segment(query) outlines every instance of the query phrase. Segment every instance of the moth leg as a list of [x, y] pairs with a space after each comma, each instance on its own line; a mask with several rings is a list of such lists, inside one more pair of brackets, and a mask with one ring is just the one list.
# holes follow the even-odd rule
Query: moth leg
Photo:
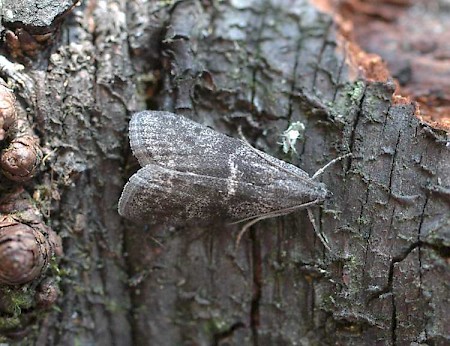
[[[237, 249], [242, 238], [242, 237], [247, 231], [251, 226], [262, 220], [279, 216], [286, 215], [286, 213], [271, 212], [273, 213], [264, 214], [257, 216], [252, 220], [248, 222], [243, 226], [238, 235], [236, 241], [235, 245]], [[247, 221], [249, 219], [245, 219], [243, 220], [236, 222], [238, 223], [243, 221]], [[235, 222], [236, 223], [231, 223], [233, 224], [237, 223]]]
[[256, 223], [268, 217], [259, 217], [245, 224], [240, 231], [238, 235], [235, 243], [235, 247], [236, 249], [238, 248], [243, 235], [247, 232], [250, 227]]
[[[272, 215], [264, 215], [256, 218], [250, 221], [243, 226], [238, 235], [236, 241], [235, 245], [236, 249], [238, 248], [241, 240], [243, 236], [248, 230], [251, 226], [262, 220], [283, 215], [286, 215], [284, 214], [275, 215], [271, 214]], [[308, 216], [313, 226], [315, 232], [321, 242], [326, 249], [331, 252], [331, 249], [328, 244], [329, 243], [326, 237], [318, 228], [315, 221], [313, 213], [311, 208], [306, 207], [307, 213], [308, 211]]]
[[249, 228], [256, 223], [262, 220], [275, 217], [286, 215], [294, 211], [307, 208], [308, 214], [311, 221], [316, 232], [326, 248], [330, 250], [327, 244], [325, 237], [319, 233], [316, 227], [312, 214], [309, 214], [310, 209], [308, 207], [316, 204], [320, 201], [318, 199], [313, 201], [309, 202], [296, 206], [283, 209], [276, 211], [271, 212], [244, 219], [231, 223], [231, 225], [236, 224], [242, 222], [249, 221], [242, 228], [237, 237], [236, 242], [236, 248], [238, 248], [240, 241], [242, 237]]
[[327, 238], [326, 237], [318, 228], [315, 221], [313, 213], [311, 208], [306, 208], [307, 210], [309, 219], [313, 226], [315, 232], [318, 237], [323, 245], [327, 250], [331, 252], [331, 249], [328, 244], [329, 243]]
[[316, 200], [291, 207], [286, 208], [265, 213], [254, 216], [249, 217], [230, 223], [230, 225], [232, 225], [247, 221], [251, 221], [255, 219], [263, 220], [263, 219], [281, 216], [286, 215], [290, 213], [298, 210], [307, 208], [309, 206], [315, 205], [319, 203], [320, 201], [321, 200], [317, 199]]
[[314, 174], [311, 178], [311, 179], [315, 179], [316, 178], [320, 175], [324, 173], [326, 169], [327, 169], [332, 165], [341, 160], [347, 157], [352, 156], [352, 153], [348, 153], [346, 154], [336, 158], [331, 161], [314, 173]]

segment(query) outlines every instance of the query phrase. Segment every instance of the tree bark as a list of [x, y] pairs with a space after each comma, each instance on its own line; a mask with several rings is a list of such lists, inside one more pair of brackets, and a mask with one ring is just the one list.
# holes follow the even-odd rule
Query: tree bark
[[[339, 28], [336, 17], [320, 11], [307, 0], [257, 1], [181, 1], [177, 2], [96, 0], [83, 2], [67, 17], [52, 45], [29, 62], [24, 73], [34, 80], [36, 100], [30, 110], [47, 158], [42, 172], [26, 187], [31, 194], [43, 185], [53, 192], [47, 222], [63, 239], [64, 255], [59, 264], [60, 296], [55, 309], [43, 317], [23, 343], [43, 345], [241, 345], [406, 345], [415, 344], [446, 345], [450, 343], [449, 317], [450, 175], [450, 155], [447, 133], [418, 120], [416, 106], [396, 92], [394, 83], [379, 61], [369, 67], [367, 58]], [[311, 175], [336, 157], [351, 152], [352, 156], [333, 165], [321, 177], [333, 195], [313, 211], [318, 228], [327, 237], [331, 251], [324, 249], [305, 211], [259, 222], [245, 235], [238, 249], [234, 245], [241, 226], [216, 223], [211, 228], [140, 226], [119, 217], [116, 204], [127, 178], [139, 168], [129, 149], [127, 127], [132, 112], [148, 108], [172, 111], [237, 138], [239, 127], [254, 147], [299, 166]], [[279, 143], [281, 134], [295, 121], [306, 126], [293, 151], [284, 153]]]

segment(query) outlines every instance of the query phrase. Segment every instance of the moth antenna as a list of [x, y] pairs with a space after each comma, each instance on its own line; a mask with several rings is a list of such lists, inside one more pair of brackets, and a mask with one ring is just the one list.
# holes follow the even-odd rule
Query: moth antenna
[[266, 161], [271, 165], [278, 168], [283, 171], [301, 180], [307, 181], [311, 178], [298, 175], [291, 171], [271, 161], [266, 157], [258, 150], [251, 145], [247, 140], [244, 135], [242, 131], [242, 127], [240, 125], [238, 128], [238, 133], [240, 136], [243, 142], [249, 147], [260, 157]]
[[312, 212], [311, 208], [306, 208], [307, 210], [309, 219], [313, 226], [315, 232], [318, 237], [323, 245], [327, 250], [331, 252], [331, 249], [328, 244], [329, 243], [325, 236], [318, 228], [315, 221], [314, 216]]
[[344, 155], [343, 155], [332, 160], [324, 166], [314, 173], [314, 174], [311, 178], [311, 179], [315, 179], [316, 178], [320, 175], [324, 173], [326, 169], [327, 169], [332, 165], [341, 160], [347, 157], [352, 156], [352, 153], [348, 153]]

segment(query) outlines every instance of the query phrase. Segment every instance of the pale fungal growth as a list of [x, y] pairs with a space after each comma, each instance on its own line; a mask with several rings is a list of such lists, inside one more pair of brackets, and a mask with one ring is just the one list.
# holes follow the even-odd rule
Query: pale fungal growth
[[302, 140], [304, 135], [305, 127], [304, 123], [300, 122], [295, 122], [290, 125], [281, 135], [282, 142], [278, 144], [282, 145], [282, 149], [285, 154], [289, 153], [291, 151], [296, 154], [297, 153], [296, 146], [298, 140]]
[[48, 265], [53, 252], [53, 246], [49, 240], [39, 231], [27, 225], [23, 224], [4, 218], [0, 223], [0, 283], [10, 285], [20, 285], [31, 281], [37, 278], [44, 272]]

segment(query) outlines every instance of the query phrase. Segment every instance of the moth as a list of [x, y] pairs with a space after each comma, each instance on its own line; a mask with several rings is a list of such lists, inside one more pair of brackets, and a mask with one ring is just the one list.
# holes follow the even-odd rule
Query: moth
[[142, 168], [135, 173], [124, 187], [118, 206], [119, 214], [128, 219], [144, 223], [155, 222], [173, 224], [196, 222], [210, 222], [214, 220], [226, 220], [232, 222], [248, 221], [246, 228], [262, 219], [286, 214], [324, 201], [328, 194], [326, 186], [322, 183], [315, 180], [317, 173], [312, 178], [300, 168], [273, 157], [250, 146], [247, 142], [226, 135], [179, 115], [163, 111], [144, 111], [133, 115], [129, 128], [130, 146]]

